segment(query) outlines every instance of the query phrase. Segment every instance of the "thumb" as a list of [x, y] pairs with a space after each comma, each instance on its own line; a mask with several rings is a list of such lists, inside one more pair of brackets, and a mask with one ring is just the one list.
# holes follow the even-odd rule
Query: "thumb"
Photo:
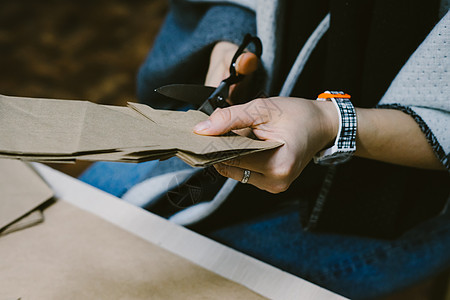
[[221, 109], [216, 109], [207, 120], [199, 123], [193, 129], [195, 133], [203, 135], [219, 135], [224, 134], [232, 130], [246, 128], [251, 127], [254, 123], [255, 120], [247, 113], [243, 106], [248, 105], [246, 104], [242, 105], [237, 105]]

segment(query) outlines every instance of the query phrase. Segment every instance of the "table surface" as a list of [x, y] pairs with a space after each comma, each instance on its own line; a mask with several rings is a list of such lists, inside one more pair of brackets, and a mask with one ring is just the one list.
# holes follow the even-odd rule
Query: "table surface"
[[341, 296], [237, 251], [212, 240], [140, 208], [132, 205], [76, 179], [39, 163], [33, 163], [34, 167], [55, 192], [55, 196], [64, 200], [80, 208], [90, 212], [149, 242], [157, 245], [223, 277], [239, 283], [260, 294], [271, 299], [346, 299]]

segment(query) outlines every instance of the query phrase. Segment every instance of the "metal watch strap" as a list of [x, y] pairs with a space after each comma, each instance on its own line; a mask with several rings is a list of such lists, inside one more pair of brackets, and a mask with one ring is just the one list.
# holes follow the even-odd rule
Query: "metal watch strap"
[[329, 100], [333, 102], [339, 114], [339, 128], [337, 136], [333, 146], [323, 150], [314, 156], [314, 162], [321, 164], [336, 164], [344, 162], [350, 158], [356, 150], [356, 138], [357, 124], [356, 113], [353, 105], [350, 100], [350, 95], [341, 92], [331, 91], [326, 91], [318, 96], [317, 100], [324, 101]]

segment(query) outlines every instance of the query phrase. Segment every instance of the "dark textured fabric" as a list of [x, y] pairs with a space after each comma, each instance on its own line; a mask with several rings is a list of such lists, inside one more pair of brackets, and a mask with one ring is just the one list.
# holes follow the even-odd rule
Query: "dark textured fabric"
[[[407, 60], [428, 34], [438, 20], [439, 1], [411, 0], [392, 1], [380, 0], [332, 0], [320, 2], [298, 1], [288, 2], [287, 19], [283, 44], [286, 49], [280, 76], [284, 79], [301, 47], [329, 9], [331, 14], [330, 29], [315, 49], [293, 91], [293, 96], [304, 97], [314, 99], [317, 94], [325, 90], [343, 90], [352, 95], [352, 101], [356, 107], [375, 107], [395, 77]], [[436, 172], [397, 166], [360, 159], [354, 159], [345, 165], [337, 167], [337, 173], [333, 180], [330, 191], [323, 191], [327, 196], [324, 202], [303, 198], [302, 213], [304, 225], [310, 230], [317, 230], [389, 238], [397, 237], [405, 231], [426, 219], [436, 216], [442, 209], [449, 194], [449, 177], [445, 172]], [[279, 89], [283, 80], [278, 80]], [[313, 12], [311, 18], [307, 12]]]
[[450, 228], [449, 215], [438, 217], [416, 227], [400, 238], [392, 241], [334, 234], [320, 234], [303, 231], [295, 211], [299, 208], [294, 205], [280, 210], [274, 210], [263, 217], [248, 218], [244, 221], [235, 223], [219, 230], [205, 229], [206, 235], [222, 243], [303, 278], [352, 299], [377, 299], [404, 288], [425, 279], [439, 271], [444, 271], [450, 264], [449, 248], [450, 242]]
[[428, 219], [435, 217], [441, 212], [449, 196], [448, 188], [450, 183], [448, 174], [441, 171], [429, 171], [383, 163], [357, 158], [339, 167], [333, 181], [327, 201], [320, 215], [316, 230], [330, 232], [335, 232], [382, 238], [396, 238], [409, 229]]
[[[299, 0], [295, 1], [286, 1], [286, 16], [284, 24], [281, 48], [282, 55], [280, 61], [279, 73], [274, 76], [275, 87], [274, 96], [279, 93], [285, 80], [301, 49], [309, 37], [329, 11], [329, 1], [314, 1]], [[292, 96], [297, 96], [309, 99], [315, 99], [319, 92], [324, 90], [321, 85], [323, 74], [321, 71], [325, 66], [325, 62], [323, 58], [325, 54], [325, 44], [327, 34], [326, 33], [312, 54], [302, 73], [294, 90]]]
[[425, 38], [437, 22], [440, 0], [402, 0], [398, 1], [376, 0], [331, 0], [327, 1], [288, 1], [287, 18], [285, 33], [283, 40], [284, 53], [282, 71], [276, 76], [283, 79], [277, 81], [279, 88], [303, 44], [329, 10], [331, 15], [330, 28], [312, 55], [299, 79], [292, 95], [315, 100], [316, 95], [325, 90], [344, 90], [351, 94], [354, 105], [360, 107], [374, 107], [379, 101], [396, 75], [410, 56]]

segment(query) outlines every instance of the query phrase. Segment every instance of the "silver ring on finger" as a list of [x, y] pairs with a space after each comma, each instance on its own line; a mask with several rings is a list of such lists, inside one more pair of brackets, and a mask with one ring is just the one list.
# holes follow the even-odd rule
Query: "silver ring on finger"
[[243, 177], [241, 181], [241, 183], [246, 184], [248, 181], [250, 177], [251, 173], [251, 171], [249, 170], [244, 170]]

